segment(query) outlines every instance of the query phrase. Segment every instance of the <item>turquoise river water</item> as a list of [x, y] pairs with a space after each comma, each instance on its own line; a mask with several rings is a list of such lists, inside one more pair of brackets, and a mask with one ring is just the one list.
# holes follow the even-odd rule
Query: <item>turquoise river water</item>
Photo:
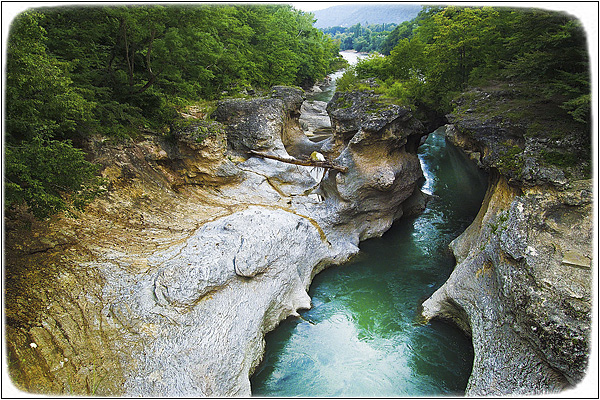
[[381, 237], [361, 243], [361, 254], [350, 263], [325, 270], [315, 277], [309, 291], [312, 301], [312, 309], [301, 312], [301, 318], [288, 318], [266, 337], [267, 346], [264, 359], [251, 378], [253, 396], [304, 397], [389, 397], [455, 395], [463, 395], [471, 370], [473, 352], [470, 339], [452, 325], [434, 320], [427, 324], [420, 323], [420, 306], [450, 275], [455, 261], [448, 246], [475, 218], [484, 196], [488, 178], [458, 150], [446, 142], [442, 130], [431, 133], [420, 149], [420, 157], [426, 180], [422, 190], [433, 195], [425, 211], [416, 217], [402, 219]]

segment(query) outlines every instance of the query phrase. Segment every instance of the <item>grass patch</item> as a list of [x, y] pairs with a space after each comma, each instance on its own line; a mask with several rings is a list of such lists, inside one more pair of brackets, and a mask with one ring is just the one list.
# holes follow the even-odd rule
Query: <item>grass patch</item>
[[578, 162], [578, 158], [575, 154], [569, 153], [563, 153], [556, 151], [550, 151], [542, 150], [541, 153], [542, 158], [545, 163], [563, 168], [567, 168], [575, 166]]
[[504, 143], [506, 147], [501, 151], [500, 150], [499, 159], [497, 165], [500, 171], [504, 173], [510, 171], [514, 173], [519, 177], [524, 166], [524, 161], [521, 156], [523, 152], [522, 148], [516, 145], [512, 145], [508, 143]]

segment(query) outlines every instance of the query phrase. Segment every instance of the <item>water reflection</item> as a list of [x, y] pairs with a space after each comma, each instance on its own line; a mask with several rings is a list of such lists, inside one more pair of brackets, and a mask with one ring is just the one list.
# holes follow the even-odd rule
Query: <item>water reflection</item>
[[425, 212], [414, 219], [403, 219], [381, 238], [367, 241], [361, 245], [362, 256], [350, 264], [325, 270], [315, 277], [309, 292], [313, 300], [312, 309], [302, 313], [302, 319], [287, 319], [273, 332], [267, 336], [267, 349], [264, 360], [251, 380], [254, 396], [340, 396], [349, 397], [438, 395], [464, 392], [471, 368], [473, 354], [470, 342], [455, 326], [437, 322], [426, 325], [419, 324], [418, 305], [445, 281], [453, 268], [454, 260], [447, 246], [450, 241], [464, 230], [476, 215], [486, 189], [486, 178], [462, 154], [446, 144], [442, 132], [434, 132], [422, 147], [420, 156], [428, 171], [426, 185], [434, 196]]

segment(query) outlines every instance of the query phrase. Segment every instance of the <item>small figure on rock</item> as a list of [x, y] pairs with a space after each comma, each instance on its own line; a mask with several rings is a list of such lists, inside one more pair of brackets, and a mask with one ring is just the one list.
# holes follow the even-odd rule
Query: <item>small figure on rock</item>
[[[323, 154], [316, 151], [313, 151], [310, 156], [311, 161], [320, 162], [324, 162], [325, 158]], [[321, 168], [317, 167], [316, 168], [316, 178], [319, 183], [322, 181], [325, 175], [325, 168], [322, 169], [322, 175], [320, 173]], [[322, 197], [318, 195], [318, 199], [322, 200]], [[321, 175], [320, 178], [319, 180], [319, 175]]]

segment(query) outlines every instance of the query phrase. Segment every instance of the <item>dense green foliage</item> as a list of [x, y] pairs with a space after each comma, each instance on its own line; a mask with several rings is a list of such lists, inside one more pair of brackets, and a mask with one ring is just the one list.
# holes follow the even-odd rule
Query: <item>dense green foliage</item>
[[[422, 10], [422, 6], [401, 4], [393, 5], [359, 5], [337, 6], [315, 12], [318, 19], [316, 25], [326, 34], [339, 41], [341, 50], [354, 50], [368, 53], [377, 52], [388, 56], [400, 39], [410, 37], [421, 19], [428, 15]], [[333, 21], [337, 18], [347, 24], [357, 20], [374, 22], [383, 21], [378, 23], [358, 22], [349, 27], [343, 26], [333, 26], [323, 27], [324, 21]], [[345, 13], [341, 15], [326, 15], [322, 22], [320, 13], [333, 13], [335, 9], [343, 10], [347, 9], [348, 16], [342, 17]], [[399, 26], [395, 21], [400, 22]]]
[[6, 89], [5, 130], [5, 174], [4, 181], [5, 207], [27, 204], [36, 217], [43, 218], [60, 211], [83, 208], [101, 189], [101, 180], [95, 176], [96, 166], [86, 161], [82, 151], [72, 146], [71, 139], [77, 136], [89, 120], [93, 104], [83, 98], [68, 76], [68, 65], [59, 61], [47, 52], [45, 31], [39, 24], [42, 15], [35, 13], [25, 13], [14, 22], [8, 46]]
[[359, 23], [348, 28], [339, 26], [321, 29], [322, 31], [340, 43], [340, 50], [355, 50], [359, 52], [382, 52], [382, 46], [390, 33], [397, 25], [393, 23], [387, 24], [371, 24], [364, 27]]
[[542, 10], [516, 9], [488, 7], [425, 8], [414, 21], [398, 27], [398, 42], [387, 57], [374, 55], [358, 64], [344, 79], [346, 89], [353, 86], [351, 81], [369, 77], [377, 77], [381, 85], [380, 91], [405, 103], [421, 109], [435, 110], [439, 115], [451, 110], [451, 99], [470, 85], [484, 85], [497, 80], [503, 81], [524, 82], [537, 88], [539, 95], [560, 100], [564, 109], [578, 122], [587, 123], [590, 117], [589, 63], [586, 44], [585, 34], [579, 22], [565, 14]]
[[381, 54], [390, 55], [391, 50], [396, 46], [401, 39], [408, 39], [413, 36], [413, 32], [419, 25], [421, 21], [427, 18], [431, 14], [440, 10], [440, 7], [429, 7], [421, 10], [415, 18], [408, 21], [404, 21], [393, 29], [387, 36], [380, 46], [379, 51]]
[[48, 49], [59, 58], [69, 60], [73, 67], [73, 81], [97, 102], [96, 117], [104, 126], [136, 127], [144, 123], [163, 125], [173, 115], [166, 106], [182, 104], [191, 99], [213, 99], [237, 93], [248, 87], [267, 88], [275, 84], [306, 86], [325, 76], [339, 51], [334, 42], [312, 26], [313, 16], [286, 6], [165, 6], [153, 5], [91, 8], [56, 9], [46, 12], [44, 23], [49, 35]]
[[5, 207], [25, 205], [41, 219], [62, 210], [81, 209], [101, 188], [101, 180], [95, 175], [97, 168], [86, 160], [84, 152], [77, 148], [86, 136], [94, 133], [122, 138], [138, 134], [142, 130], [166, 133], [178, 116], [176, 108], [205, 99], [212, 100], [242, 92], [247, 88], [265, 89], [275, 84], [309, 86], [332, 70], [339, 59], [339, 47], [332, 39], [313, 27], [314, 16], [285, 5], [237, 5], [197, 6], [125, 5], [112, 7], [77, 7], [51, 8], [25, 12], [16, 18], [11, 27], [7, 53], [5, 141]]

